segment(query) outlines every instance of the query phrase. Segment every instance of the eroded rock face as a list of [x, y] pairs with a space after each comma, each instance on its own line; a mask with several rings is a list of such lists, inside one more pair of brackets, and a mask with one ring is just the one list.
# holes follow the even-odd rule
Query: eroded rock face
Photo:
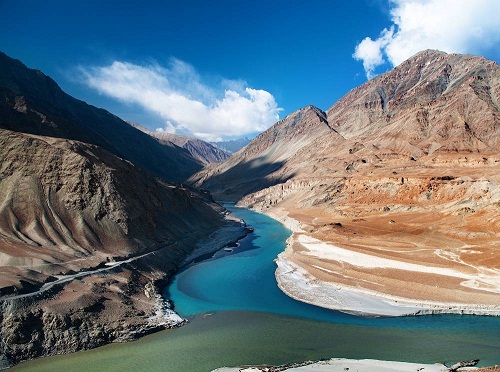
[[[2, 309], [0, 320], [0, 354], [10, 363], [45, 355], [64, 353], [97, 346], [114, 341], [126, 341], [147, 333], [170, 326], [168, 304], [164, 303], [157, 291], [179, 267], [182, 261], [194, 248], [197, 242], [226, 224], [220, 206], [214, 203], [209, 195], [158, 180], [134, 165], [96, 146], [75, 141], [0, 130], [0, 305]], [[69, 281], [50, 287], [46, 285], [59, 279], [72, 277]], [[77, 275], [86, 271], [93, 275]]]
[[[307, 108], [297, 111], [252, 141], [246, 148], [218, 167], [204, 170], [191, 178], [196, 184], [232, 197], [240, 203], [275, 216], [297, 231], [283, 258], [306, 270], [310, 277], [337, 284], [392, 296], [429, 301], [497, 306], [500, 290], [499, 241], [500, 161], [499, 132], [500, 66], [481, 57], [448, 54], [436, 51], [423, 51], [389, 72], [369, 81], [348, 93], [325, 113]], [[365, 263], [356, 265], [327, 255], [328, 248], [316, 249], [300, 244], [300, 234], [309, 235], [329, 244], [374, 257], [373, 262], [388, 262], [380, 258], [389, 259], [394, 267], [415, 267], [407, 264], [422, 264], [456, 270], [452, 276], [415, 273], [408, 269], [391, 270]]]

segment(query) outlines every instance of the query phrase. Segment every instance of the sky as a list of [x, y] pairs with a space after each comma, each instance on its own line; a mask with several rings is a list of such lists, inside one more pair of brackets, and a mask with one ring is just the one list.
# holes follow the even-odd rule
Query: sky
[[134, 1], [0, 0], [0, 50], [12, 57], [51, 76], [67, 93], [92, 105], [104, 108], [123, 119], [138, 123], [150, 129], [191, 135], [207, 140], [229, 139], [255, 135], [296, 110], [310, 104], [326, 110], [350, 90], [397, 65], [422, 49], [437, 49], [452, 53], [472, 53], [500, 62], [500, 0], [255, 0], [251, 1], [233, 0]]

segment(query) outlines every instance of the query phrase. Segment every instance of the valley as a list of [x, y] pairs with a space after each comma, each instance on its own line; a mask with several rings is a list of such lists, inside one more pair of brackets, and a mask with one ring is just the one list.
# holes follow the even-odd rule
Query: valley
[[[486, 362], [496, 363], [500, 284], [500, 171], [499, 133], [500, 66], [486, 58], [426, 50], [346, 94], [327, 111], [309, 105], [286, 116], [231, 155], [204, 141], [145, 129], [65, 94], [52, 79], [3, 54], [0, 58], [0, 261], [0, 367], [5, 368], [25, 360], [95, 348], [109, 343], [129, 341], [166, 328], [175, 328], [185, 323], [184, 317], [194, 317], [193, 329], [202, 330], [202, 318], [215, 316], [216, 330], [227, 314], [231, 330], [219, 339], [234, 343], [234, 330], [250, 319], [270, 317], [266, 324], [291, 321], [282, 334], [295, 335], [293, 327], [303, 327], [304, 337], [315, 352], [298, 352], [292, 359], [317, 356], [318, 345], [307, 338], [325, 321], [348, 339], [358, 340], [356, 326], [366, 326], [369, 333], [392, 325], [394, 339], [403, 338], [408, 349], [414, 340], [405, 333], [408, 327], [424, 327], [433, 340], [432, 327], [455, 339], [467, 331], [472, 339], [487, 338]], [[383, 350], [378, 336], [365, 343], [377, 359], [396, 359], [397, 354]], [[432, 362], [431, 358], [418, 358], [418, 352], [435, 355], [438, 341], [403, 354], [414, 361]], [[482, 324], [475, 332], [451, 327], [461, 315], [470, 324]], [[458, 342], [445, 351], [456, 358], [467, 349], [467, 342]], [[236, 217], [215, 200], [232, 202], [247, 209], [245, 213], [231, 207]], [[251, 214], [253, 210], [273, 218], [292, 231], [290, 236], [276, 223]], [[242, 348], [227, 362], [250, 363]], [[199, 356], [215, 368], [219, 366], [209, 353]], [[240, 218], [239, 212], [260, 227], [257, 232]], [[270, 351], [263, 354], [276, 363], [285, 362]], [[267, 332], [260, 327], [252, 335], [251, 350], [256, 348], [255, 334]], [[365, 357], [358, 350], [341, 357]], [[487, 319], [472, 320], [471, 315], [488, 315]], [[434, 319], [429, 314], [456, 314]], [[261, 245], [239, 241], [245, 236]], [[329, 344], [328, 352], [343, 352]], [[284, 340], [278, 351], [291, 347]], [[191, 364], [201, 371], [204, 362]], [[258, 257], [262, 249], [275, 247]]]
[[294, 231], [278, 261], [277, 278], [283, 290], [294, 298], [325, 307], [349, 312], [387, 315], [383, 309], [368, 309], [363, 302], [347, 300], [342, 293], [373, 296], [379, 302], [412, 307], [396, 313], [457, 312], [498, 315], [500, 291], [498, 249], [500, 229], [498, 215], [500, 154], [498, 150], [498, 95], [500, 91], [500, 70], [497, 64], [479, 57], [423, 51], [392, 70], [354, 89], [325, 112], [311, 106], [293, 113], [257, 137], [245, 148], [221, 165], [200, 172], [191, 178], [196, 185], [207, 188], [221, 199], [228, 199], [278, 219]]

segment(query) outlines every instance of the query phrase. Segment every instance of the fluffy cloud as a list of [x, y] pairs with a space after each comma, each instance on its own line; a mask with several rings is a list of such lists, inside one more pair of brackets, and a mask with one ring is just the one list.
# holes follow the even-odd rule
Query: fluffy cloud
[[483, 51], [487, 50], [500, 40], [500, 0], [389, 0], [392, 26], [383, 30], [378, 38], [374, 40], [368, 36], [356, 46], [353, 56], [356, 60], [362, 61], [367, 77], [372, 78], [376, 68], [387, 61], [394, 66], [399, 64], [419, 51], [426, 49], [436, 49], [451, 53], [474, 53], [479, 54]]
[[192, 66], [180, 60], [172, 59], [167, 68], [154, 64], [143, 66], [125, 62], [115, 61], [110, 66], [81, 68], [85, 83], [103, 94], [124, 102], [137, 104], [144, 108], [161, 116], [166, 122], [164, 131], [193, 135], [206, 140], [219, 140], [224, 136], [239, 136], [264, 130], [277, 121], [281, 110], [273, 97], [268, 91], [249, 88], [245, 82], [238, 80], [221, 80], [216, 88], [205, 84]]

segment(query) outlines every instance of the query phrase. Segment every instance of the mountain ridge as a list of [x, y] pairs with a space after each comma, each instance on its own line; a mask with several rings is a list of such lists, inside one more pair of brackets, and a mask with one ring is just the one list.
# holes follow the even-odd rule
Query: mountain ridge
[[[365, 308], [355, 301], [346, 302], [341, 290], [361, 296], [368, 293], [385, 306], [400, 308], [403, 303], [425, 312], [499, 313], [498, 300], [500, 270], [498, 252], [500, 225], [498, 202], [500, 198], [500, 119], [498, 108], [500, 97], [500, 66], [484, 58], [428, 50], [417, 54], [393, 69], [351, 90], [326, 111], [328, 127], [316, 114], [304, 116], [305, 107], [284, 119], [287, 125], [278, 150], [273, 147], [279, 133], [284, 133], [283, 122], [277, 123], [229, 160], [212, 169], [206, 169], [189, 178], [197, 185], [213, 191], [218, 198], [229, 199], [278, 219], [294, 231], [285, 251], [279, 256], [276, 275], [281, 289], [291, 297], [320, 306], [349, 312], [368, 313], [375, 310]], [[432, 273], [421, 274], [419, 265], [432, 268]], [[350, 260], [350, 255], [367, 259], [357, 262]], [[390, 267], [376, 266], [376, 262], [390, 263]], [[333, 256], [333, 251], [342, 251], [344, 256]], [[296, 138], [307, 138], [296, 147]], [[318, 291], [317, 282], [325, 291]]]
[[139, 124], [133, 123], [128, 123], [133, 127], [145, 133], [158, 140], [162, 144], [166, 145], [173, 144], [188, 151], [193, 157], [205, 165], [213, 163], [219, 163], [227, 159], [229, 156], [226, 152], [208, 142], [192, 137], [184, 136], [166, 132], [152, 131]]
[[30, 69], [20, 62], [0, 52], [0, 93], [2, 98], [0, 102], [0, 128], [14, 130], [39, 135], [71, 139], [100, 146], [120, 157], [129, 160], [151, 173], [168, 181], [181, 182], [202, 168], [202, 164], [196, 160], [186, 151], [181, 151], [176, 147], [163, 146], [145, 134], [127, 124], [121, 119], [105, 110], [94, 107], [63, 92], [54, 80], [37, 70]]
[[322, 137], [334, 137], [339, 141], [343, 140], [342, 136], [335, 130], [330, 127], [326, 120], [326, 113], [313, 106], [308, 106], [290, 114], [256, 137], [246, 146], [233, 155], [225, 162], [215, 167], [207, 168], [191, 177], [189, 181], [198, 186], [210, 189], [215, 195], [223, 200], [238, 200], [244, 193], [254, 192], [265, 185], [270, 186], [274, 184], [283, 182], [292, 177], [293, 173], [286, 165], [286, 160]]

